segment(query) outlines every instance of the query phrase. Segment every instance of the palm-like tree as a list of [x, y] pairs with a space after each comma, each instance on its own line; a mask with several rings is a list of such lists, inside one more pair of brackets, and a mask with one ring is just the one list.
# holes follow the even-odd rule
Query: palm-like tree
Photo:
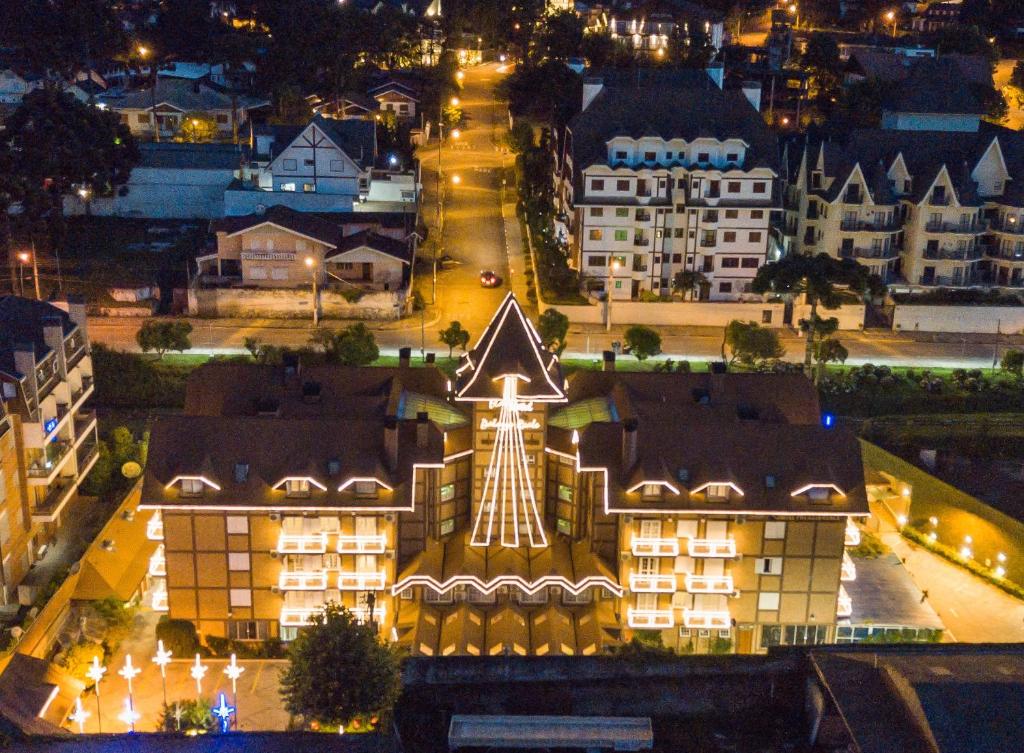
[[682, 295], [685, 300], [703, 285], [707, 283], [707, 278], [702, 272], [695, 270], [679, 270], [675, 275], [672, 282], [673, 290]]

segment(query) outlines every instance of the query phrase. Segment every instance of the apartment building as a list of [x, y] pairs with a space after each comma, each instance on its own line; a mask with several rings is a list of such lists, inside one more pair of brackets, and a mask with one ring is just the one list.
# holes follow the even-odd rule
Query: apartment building
[[588, 33], [604, 33], [637, 53], [657, 58], [666, 56], [672, 45], [708, 44], [716, 51], [723, 47], [725, 36], [725, 16], [717, 11], [686, 0], [647, 0], [643, 2], [610, 2], [589, 5], [586, 14], [586, 29]]
[[666, 645], [685, 651], [735, 650], [750, 653], [778, 643], [818, 643], [832, 640], [837, 619], [850, 610], [843, 588], [844, 544], [856, 531], [850, 520], [868, 514], [858, 444], [852, 434], [822, 425], [814, 386], [797, 375], [618, 373], [610, 353], [607, 371], [562, 376], [557, 358], [543, 349], [532, 325], [510, 293], [453, 380], [432, 367], [412, 368], [405, 350], [396, 369], [209, 364], [190, 377], [184, 414], [154, 421], [140, 509], [153, 509], [149, 535], [162, 543], [153, 570], [167, 581], [153, 589], [155, 607], [196, 623], [200, 633], [245, 639], [292, 638], [326, 602], [341, 602], [417, 655], [595, 654], [641, 630], [659, 631]]
[[1015, 177], [1024, 165], [1024, 142], [1017, 132], [982, 122], [976, 132], [867, 129], [853, 132], [845, 141], [808, 141], [792, 153], [791, 179], [787, 185], [785, 230], [791, 250], [855, 258], [891, 284], [912, 289], [975, 286], [1020, 287], [1024, 262], [1024, 238], [1019, 229], [1024, 203]]
[[35, 560], [54, 539], [65, 511], [76, 497], [79, 484], [98, 459], [96, 414], [82, 407], [94, 390], [84, 304], [77, 301], [49, 303], [12, 296], [0, 297], [0, 386], [2, 390], [5, 432], [0, 441], [3, 450], [2, 469], [4, 499], [0, 504], [0, 556], [2, 560], [3, 584], [0, 595], [4, 603], [13, 600], [16, 587]]
[[583, 111], [568, 124], [560, 144], [555, 177], [559, 216], [556, 229], [569, 244], [571, 259], [589, 290], [611, 290], [612, 299], [635, 299], [645, 294], [670, 295], [675, 274], [684, 270], [704, 275], [696, 296], [703, 300], [741, 300], [760, 266], [777, 257], [779, 251], [769, 231], [773, 212], [781, 208], [777, 187], [779, 146], [753, 104], [759, 100], [759, 92], [722, 91], [711, 76], [701, 71], [646, 71], [588, 79], [583, 83]]

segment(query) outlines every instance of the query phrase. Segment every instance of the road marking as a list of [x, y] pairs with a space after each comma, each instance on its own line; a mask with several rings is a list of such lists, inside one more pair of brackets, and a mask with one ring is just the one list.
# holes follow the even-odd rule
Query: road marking
[[953, 616], [959, 618], [959, 615], [955, 608], [949, 606], [948, 610]]

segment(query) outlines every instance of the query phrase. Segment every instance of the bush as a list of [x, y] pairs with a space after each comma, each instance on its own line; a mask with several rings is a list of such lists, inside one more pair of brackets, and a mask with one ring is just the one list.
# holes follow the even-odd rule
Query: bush
[[228, 657], [233, 654], [240, 658], [253, 659], [270, 659], [283, 658], [286, 654], [283, 642], [275, 639], [270, 639], [262, 641], [240, 641], [206, 634], [205, 641], [207, 646], [213, 656], [222, 657]]
[[166, 619], [159, 622], [156, 628], [156, 637], [164, 642], [164, 647], [180, 658], [190, 657], [200, 652], [199, 640], [195, 627], [191, 621], [179, 619]]
[[188, 734], [200, 734], [212, 732], [218, 729], [218, 724], [211, 711], [210, 701], [203, 699], [190, 699], [170, 703], [163, 708], [159, 724], [159, 729], [166, 732], [182, 732]]
[[134, 409], [143, 408], [182, 408], [184, 404], [186, 380], [192, 368], [156, 363], [137, 354], [112, 350], [100, 344], [95, 344], [91, 347], [96, 387], [93, 401], [104, 407]]
[[861, 530], [861, 541], [859, 545], [848, 549], [851, 556], [866, 559], [874, 559], [889, 552], [890, 548], [886, 545], [876, 536], [870, 532]]

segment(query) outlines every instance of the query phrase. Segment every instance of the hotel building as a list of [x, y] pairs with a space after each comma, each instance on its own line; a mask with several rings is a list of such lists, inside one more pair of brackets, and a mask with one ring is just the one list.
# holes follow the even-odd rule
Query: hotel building
[[799, 375], [617, 373], [610, 353], [604, 370], [563, 376], [557, 357], [548, 352], [511, 294], [452, 379], [436, 368], [411, 368], [407, 349], [396, 368], [297, 367], [218, 363], [201, 367], [190, 379], [184, 415], [161, 417], [153, 423], [140, 509], [152, 509], [151, 536], [161, 541], [156, 571], [166, 573], [166, 586], [156, 588], [155, 606], [196, 624], [201, 634], [247, 639], [292, 638], [326, 602], [340, 602], [418, 655], [594, 654], [646, 630], [677, 650], [754, 652], [778, 643], [817, 643], [832, 640], [837, 618], [850, 610], [840, 580], [853, 574], [843, 561], [852, 518], [868, 514], [858, 443], [851, 433], [822, 425], [814, 386]]
[[[95, 413], [82, 407], [93, 392], [93, 374], [86, 327], [85, 304], [76, 301], [48, 303], [12, 296], [0, 297], [0, 387], [3, 404], [0, 471], [0, 553], [3, 580], [0, 601], [5, 604], [18, 599], [17, 587], [31, 566], [55, 537], [65, 510], [76, 497], [79, 484], [98, 459], [97, 423]], [[25, 593], [22, 602], [31, 603], [33, 594]]]

